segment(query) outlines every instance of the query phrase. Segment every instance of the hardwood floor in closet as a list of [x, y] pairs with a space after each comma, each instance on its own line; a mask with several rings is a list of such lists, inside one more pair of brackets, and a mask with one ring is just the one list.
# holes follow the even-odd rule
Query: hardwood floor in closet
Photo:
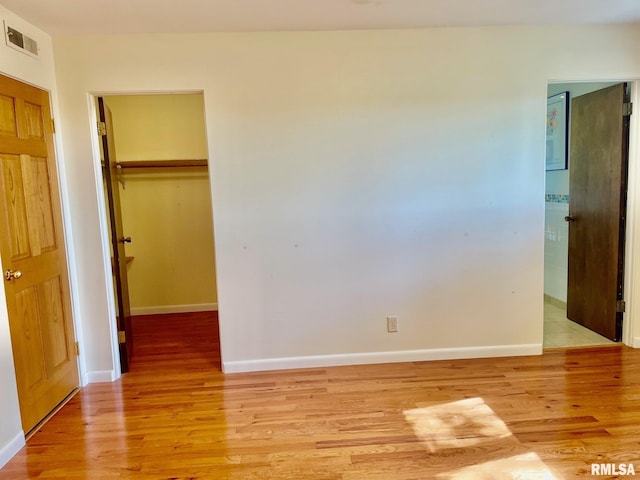
[[147, 479], [304, 479], [343, 480], [557, 478], [591, 477], [591, 463], [632, 464], [640, 474], [640, 351], [620, 346], [547, 351], [541, 356], [370, 365], [222, 375], [218, 353], [216, 314], [189, 314], [137, 318], [134, 322], [136, 353], [129, 373], [115, 383], [88, 385], [30, 439], [25, 448], [0, 472], [1, 479], [43, 478], [90, 479], [124, 478]]

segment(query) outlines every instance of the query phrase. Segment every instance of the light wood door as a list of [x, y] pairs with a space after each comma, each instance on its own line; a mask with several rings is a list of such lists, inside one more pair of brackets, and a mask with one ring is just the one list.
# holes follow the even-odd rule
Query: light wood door
[[133, 352], [133, 341], [125, 248], [125, 244], [130, 242], [131, 238], [125, 236], [123, 227], [120, 200], [119, 171], [115, 151], [115, 143], [112, 120], [110, 109], [106, 106], [102, 97], [98, 97], [98, 110], [101, 140], [101, 149], [106, 199], [109, 212], [109, 227], [111, 239], [112, 268], [117, 306], [117, 318], [121, 369], [123, 373], [129, 371], [129, 360]]
[[571, 106], [570, 176], [569, 252], [568, 273], [567, 312], [568, 318], [612, 340], [620, 341], [622, 329], [622, 312], [618, 302], [622, 300], [628, 153], [629, 117], [623, 110], [627, 95], [625, 84], [620, 84], [574, 98]]
[[49, 93], [0, 75], [0, 250], [23, 429], [27, 433], [79, 385], [74, 332], [72, 322], [70, 296], [54, 150], [49, 98]]

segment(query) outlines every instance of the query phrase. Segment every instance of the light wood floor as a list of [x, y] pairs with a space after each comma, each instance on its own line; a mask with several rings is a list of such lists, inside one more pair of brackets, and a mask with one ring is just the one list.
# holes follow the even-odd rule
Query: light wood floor
[[562, 308], [550, 302], [545, 301], [544, 306], [544, 337], [543, 344], [545, 348], [602, 345], [610, 345], [616, 343], [568, 319], [566, 315], [566, 306]]
[[640, 352], [623, 346], [583, 349], [551, 350], [540, 356], [323, 368], [245, 374], [221, 375], [217, 353], [216, 318], [210, 315], [195, 314], [138, 319], [135, 323], [136, 354], [129, 373], [116, 383], [88, 385], [32, 437], [24, 449], [0, 472], [1, 479], [49, 478], [80, 479], [132, 478], [137, 479], [316, 479], [320, 480], [531, 479], [591, 478], [591, 463], [633, 463], [640, 472]]

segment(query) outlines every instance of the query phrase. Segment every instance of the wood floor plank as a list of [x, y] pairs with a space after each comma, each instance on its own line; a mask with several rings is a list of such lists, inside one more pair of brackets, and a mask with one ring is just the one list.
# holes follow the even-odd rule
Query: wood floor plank
[[26, 447], [0, 471], [0, 479], [48, 478], [53, 479], [124, 479], [319, 480], [388, 480], [538, 478], [591, 478], [590, 463], [632, 463], [640, 473], [640, 351], [621, 346], [550, 350], [539, 356], [350, 366], [225, 375], [220, 372], [217, 315], [207, 312], [203, 313], [138, 317], [134, 319], [135, 352], [130, 371], [117, 382], [89, 385], [80, 392], [29, 440]]

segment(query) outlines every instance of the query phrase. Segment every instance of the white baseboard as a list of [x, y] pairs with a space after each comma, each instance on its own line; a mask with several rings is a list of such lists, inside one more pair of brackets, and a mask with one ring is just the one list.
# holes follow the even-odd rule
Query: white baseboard
[[542, 354], [542, 344], [526, 344], [524, 345], [489, 346], [400, 351], [310, 356], [298, 357], [289, 357], [223, 362], [223, 373], [233, 373], [300, 368], [389, 363], [459, 359], [534, 355]]
[[111, 382], [115, 381], [118, 377], [118, 375], [116, 375], [114, 370], [106, 370], [104, 371], [93, 371], [87, 372], [83, 375], [82, 380], [84, 386], [91, 383], [98, 383]]
[[640, 348], [640, 337], [633, 337], [632, 344], [631, 346], [634, 348]]
[[180, 313], [211, 311], [218, 311], [218, 303], [206, 303], [204, 304], [176, 305], [140, 307], [131, 308], [131, 315], [152, 315], [157, 314]]
[[24, 433], [21, 431], [16, 434], [14, 438], [1, 448], [0, 449], [0, 469], [4, 466], [24, 447], [25, 443], [25, 438]]

